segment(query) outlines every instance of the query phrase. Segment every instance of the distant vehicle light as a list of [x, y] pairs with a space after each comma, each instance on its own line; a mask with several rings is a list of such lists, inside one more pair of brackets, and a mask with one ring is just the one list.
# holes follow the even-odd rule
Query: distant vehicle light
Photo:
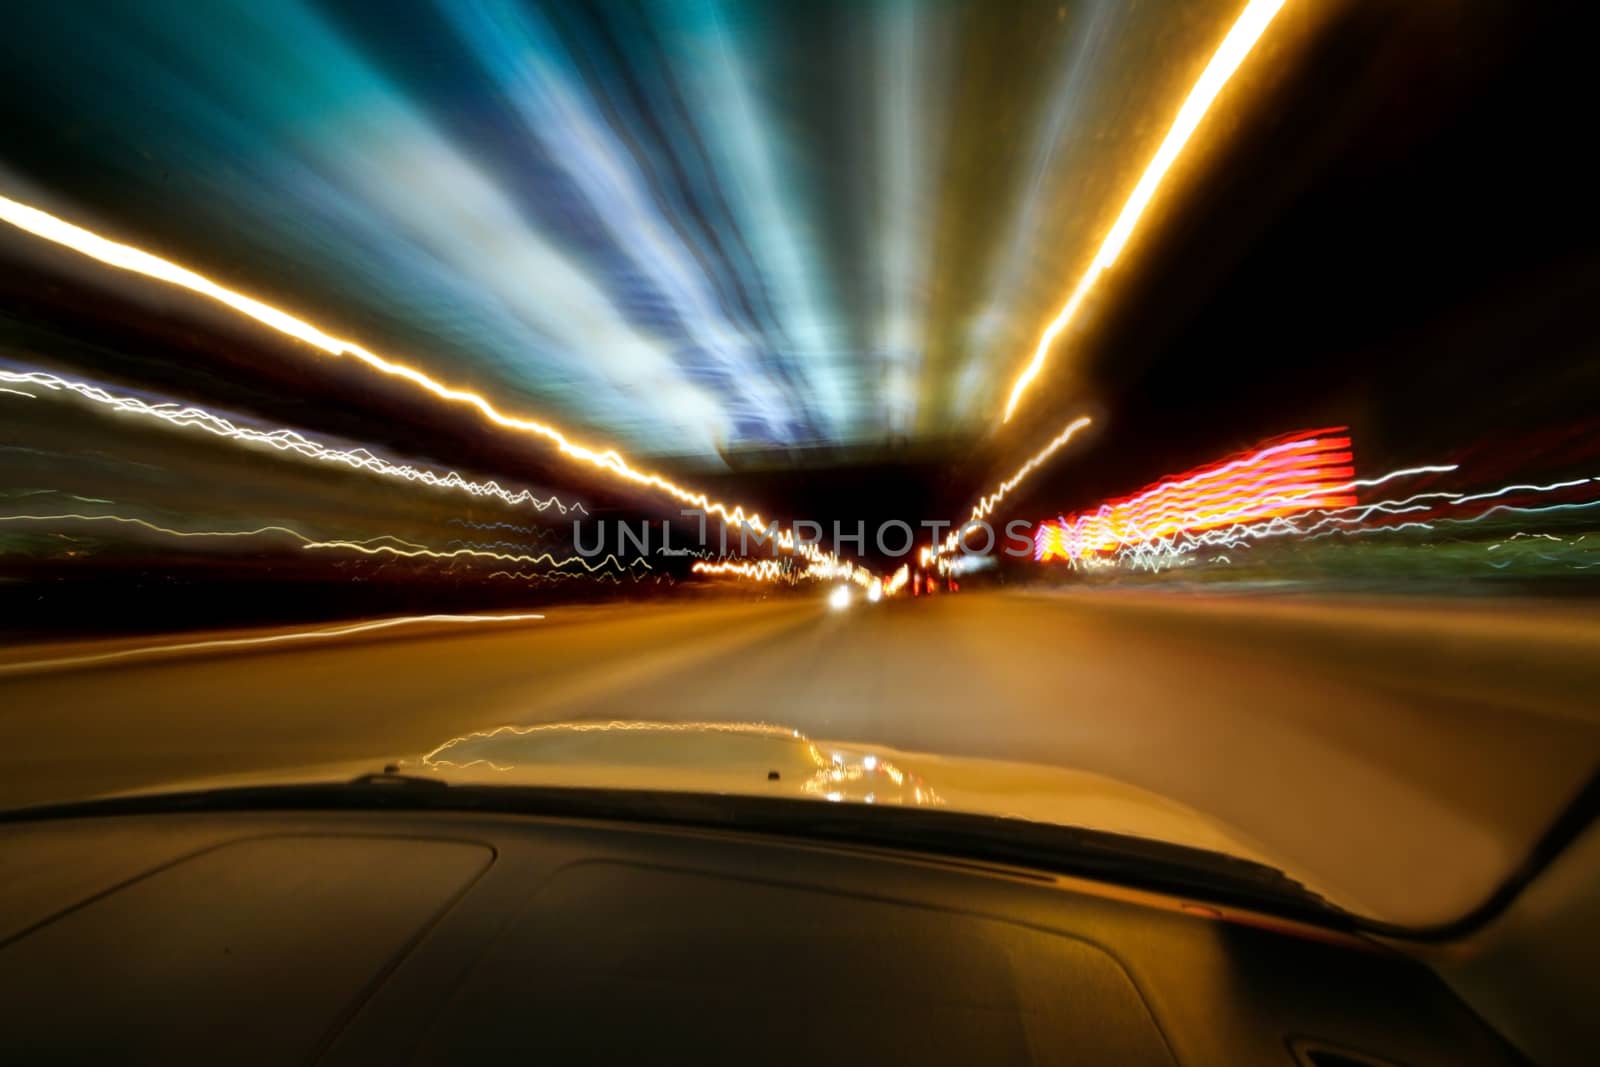
[[829, 597], [829, 606], [835, 610], [841, 610], [847, 608], [852, 600], [849, 586], [841, 585], [834, 588]]
[[881, 582], [874, 580], [867, 588], [866, 596], [868, 601], [872, 603], [877, 603], [882, 599], [883, 593], [883, 587]]

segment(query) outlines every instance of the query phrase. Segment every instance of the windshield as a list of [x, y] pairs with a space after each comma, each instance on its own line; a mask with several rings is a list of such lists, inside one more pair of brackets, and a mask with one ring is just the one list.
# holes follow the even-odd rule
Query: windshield
[[1531, 860], [1600, 766], [1599, 263], [1579, 146], [1580, 38], [1538, 5], [1399, 5], [1359, 0], [546, 3], [166, 2], [19, 7], [0, 50], [0, 808], [334, 767], [493, 783], [794, 797], [869, 818], [889, 806], [1109, 831], [1265, 863], [1354, 914], [1397, 926], [1437, 926], [1471, 914]]

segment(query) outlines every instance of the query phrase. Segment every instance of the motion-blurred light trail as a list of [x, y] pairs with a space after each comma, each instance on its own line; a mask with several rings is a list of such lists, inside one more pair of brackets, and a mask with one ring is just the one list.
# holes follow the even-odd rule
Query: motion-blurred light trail
[[454, 615], [444, 614], [398, 617], [351, 625], [250, 637], [162, 643], [100, 653], [0, 664], [0, 675], [35, 673], [137, 658], [154, 657], [192, 652], [267, 646], [291, 642], [325, 640], [416, 624], [488, 624], [536, 621], [546, 618], [543, 614], [524, 613], [501, 615]]
[[775, 581], [793, 578], [792, 574], [777, 561], [769, 560], [757, 561], [724, 561], [714, 562], [698, 561], [691, 566], [692, 573], [712, 576], [729, 575], [755, 581]]
[[[758, 512], [711, 499], [707, 494], [678, 485], [661, 474], [637, 469], [615, 450], [598, 450], [575, 441], [555, 426], [526, 417], [506, 414], [480, 393], [446, 384], [411, 365], [384, 358], [350, 341], [339, 339], [283, 310], [230, 289], [194, 271], [133, 246], [116, 242], [0, 194], [0, 221], [112, 267], [170, 284], [224, 305], [268, 327], [330, 355], [351, 358], [381, 374], [401, 380], [443, 401], [472, 409], [491, 424], [516, 433], [545, 440], [565, 456], [627, 482], [662, 492], [676, 501], [718, 516], [725, 524], [765, 530], [769, 525]], [[779, 532], [778, 547], [814, 560], [838, 563], [837, 557], [813, 546], [798, 545], [790, 529]]]
[[316, 551], [350, 551], [368, 555], [388, 555], [410, 559], [451, 560], [465, 558], [530, 565], [545, 565], [559, 572], [575, 564], [591, 575], [610, 569], [627, 572], [636, 568], [655, 569], [641, 556], [624, 563], [616, 554], [608, 553], [595, 562], [577, 555], [558, 557], [549, 552], [535, 554], [502, 552], [468, 547], [442, 550], [411, 542], [392, 534], [383, 534], [363, 539], [318, 539], [290, 527], [271, 525], [243, 530], [184, 530], [163, 526], [139, 517], [109, 514], [61, 513], [48, 514], [0, 515], [0, 523], [39, 523], [104, 522], [136, 526], [154, 533], [185, 539], [250, 538], [281, 534], [298, 541], [302, 549]]
[[532, 6], [506, 3], [443, 6], [441, 13], [499, 86], [504, 100], [518, 116], [523, 134], [542, 147], [544, 156], [564, 175], [569, 197], [584, 203], [592, 223], [608, 232], [637, 275], [676, 308], [683, 340], [715, 361], [737, 417], [761, 422], [769, 433], [779, 433], [787, 416], [785, 399], [772, 376], [744, 373], [757, 341], [722, 314], [711, 278], [696, 264], [695, 251], [660, 207], [646, 170], [640, 168], [626, 138], [607, 119], [605, 108], [591, 96], [573, 90], [583, 76], [582, 60], [572, 60], [549, 15]]
[[1458, 505], [1492, 499], [1518, 492], [1528, 492], [1543, 493], [1581, 486], [1597, 479], [1579, 478], [1544, 485], [1526, 484], [1517, 484], [1488, 492], [1466, 495], [1452, 495], [1452, 505]]
[[903, 563], [883, 586], [884, 594], [891, 597], [897, 595], [907, 584], [910, 578], [910, 567]]
[[1041, 563], [1057, 559], [1076, 561], [1088, 555], [1112, 553], [1125, 546], [1226, 525], [1272, 518], [1318, 508], [1338, 508], [1358, 503], [1348, 484], [1354, 473], [1349, 438], [1339, 429], [1305, 431], [1240, 458], [1214, 464], [1155, 484], [1129, 497], [1104, 504], [1091, 512], [1040, 524], [1035, 533], [1035, 556]]
[[0, 369], [0, 381], [31, 385], [53, 391], [68, 391], [116, 413], [159, 420], [175, 428], [197, 430], [234, 442], [264, 445], [301, 458], [347, 466], [355, 470], [424, 485], [433, 488], [462, 491], [477, 497], [492, 497], [512, 506], [527, 504], [542, 512], [554, 506], [561, 513], [588, 514], [581, 502], [565, 503], [554, 495], [542, 499], [530, 490], [509, 491], [494, 480], [472, 481], [451, 470], [444, 474], [383, 459], [365, 449], [338, 449], [324, 445], [288, 428], [263, 431], [241, 426], [226, 418], [195, 406], [180, 406], [174, 403], [151, 404], [138, 398], [114, 395], [97, 386], [39, 371], [17, 372]]
[[851, 562], [812, 558], [804, 570], [796, 570], [777, 560], [742, 560], [698, 561], [691, 566], [692, 573], [708, 576], [730, 576], [758, 582], [776, 581], [797, 584], [801, 581], [843, 581], [853, 583], [869, 591], [873, 588], [882, 588], [882, 581], [870, 571]]
[[107, 522], [137, 526], [162, 535], [186, 538], [246, 538], [281, 533], [308, 544], [314, 540], [302, 532], [280, 525], [270, 525], [247, 530], [182, 530], [166, 527], [137, 517], [108, 514], [65, 513], [61, 514], [42, 514], [0, 515], [0, 522], [56, 523], [67, 522]]
[[[1080, 431], [1091, 425], [1092, 419], [1084, 414], [1069, 422], [1060, 433], [1031, 457], [1009, 478], [999, 484], [992, 493], [981, 497], [973, 506], [968, 523], [976, 523], [984, 521], [1007, 495], [1029, 475], [1069, 442]], [[963, 527], [959, 527], [946, 536], [940, 554], [948, 554], [955, 551], [959, 543]]]
[[396, 545], [367, 543], [348, 540], [310, 541], [302, 547], [308, 550], [352, 550], [368, 555], [390, 555], [412, 559], [423, 558], [441, 560], [464, 558], [491, 559], [496, 561], [524, 564], [541, 564], [560, 569], [575, 563], [591, 574], [612, 567], [624, 571], [635, 566], [654, 569], [640, 556], [625, 564], [614, 554], [608, 553], [595, 564], [581, 556], [573, 555], [559, 558], [548, 552], [535, 555], [490, 551], [468, 548], [441, 550], [418, 546], [401, 547]]
[[[1134, 539], [1105, 550], [1083, 547], [1075, 558], [1061, 535], [1058, 522], [1042, 524], [1035, 533], [1035, 558], [1061, 559], [1075, 567], [1098, 568], [1124, 566], [1137, 570], [1155, 571], [1190, 563], [1197, 552], [1222, 548], [1236, 551], [1267, 540], [1290, 538], [1310, 542], [1334, 537], [1349, 538], [1379, 534], [1430, 533], [1473, 526], [1499, 516], [1548, 516], [1600, 507], [1600, 498], [1541, 505], [1497, 504], [1467, 516], [1442, 510], [1504, 498], [1513, 494], [1564, 493], [1584, 487], [1600, 487], [1600, 478], [1580, 478], [1542, 484], [1519, 484], [1473, 493], [1438, 491], [1417, 493], [1407, 497], [1332, 508], [1321, 507], [1195, 531], [1183, 530], [1164, 536]], [[1456, 471], [1457, 464], [1403, 468], [1375, 478], [1355, 480], [1334, 489], [1377, 486], [1399, 478]], [[1568, 544], [1565, 539], [1543, 532], [1520, 530], [1507, 535], [1502, 543], [1525, 538], [1538, 538]], [[1226, 555], [1209, 558], [1209, 562], [1235, 563]], [[1414, 515], [1421, 517], [1392, 522], [1388, 519]], [[1584, 539], [1581, 535], [1570, 543], [1576, 545]]]
[[1084, 275], [1080, 279], [1062, 308], [1042, 334], [1030, 361], [1013, 384], [1004, 412], [1003, 421], [1010, 421], [1022, 397], [1042, 370], [1054, 341], [1077, 314], [1100, 275], [1115, 263], [1161, 182], [1226, 83], [1253, 48], [1287, 0], [1250, 0], [1191, 90], [1169, 130], [1133, 190]]
[[1349, 489], [1374, 487], [1399, 478], [1430, 474], [1452, 473], [1459, 469], [1459, 464], [1447, 464], [1443, 465], [1425, 465], [1397, 470], [1384, 475], [1369, 479], [1356, 479], [1347, 484]]
[[490, 580], [500, 578], [525, 582], [530, 585], [558, 585], [573, 581], [583, 581], [601, 585], [608, 584], [622, 586], [624, 579], [636, 585], [646, 583], [673, 585], [677, 582], [671, 575], [646, 575], [630, 571], [623, 576], [610, 572], [599, 574], [578, 573], [563, 571], [524, 571], [498, 570], [487, 575]]

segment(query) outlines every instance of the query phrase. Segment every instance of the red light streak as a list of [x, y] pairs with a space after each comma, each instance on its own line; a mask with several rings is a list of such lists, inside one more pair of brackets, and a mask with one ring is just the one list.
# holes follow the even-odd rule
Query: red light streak
[[1203, 467], [1156, 483], [1133, 495], [1101, 505], [1093, 511], [1040, 524], [1035, 535], [1035, 557], [1042, 562], [1056, 560], [1076, 561], [1087, 555], [1109, 554], [1124, 546], [1244, 522], [1273, 519], [1314, 509], [1355, 506], [1351, 441], [1343, 427], [1305, 431], [1282, 438], [1250, 454]]

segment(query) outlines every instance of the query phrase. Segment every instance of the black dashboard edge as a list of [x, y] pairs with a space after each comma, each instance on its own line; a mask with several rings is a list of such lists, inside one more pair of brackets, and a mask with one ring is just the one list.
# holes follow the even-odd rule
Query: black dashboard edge
[[1120, 834], [986, 815], [883, 806], [870, 807], [799, 799], [720, 794], [533, 786], [443, 785], [436, 780], [387, 775], [363, 777], [347, 783], [254, 786], [113, 797], [0, 811], [0, 825], [62, 819], [204, 812], [329, 811], [445, 811], [609, 821], [705, 830], [731, 831], [927, 854], [951, 859], [1001, 864], [1247, 909], [1342, 932], [1361, 930], [1364, 921], [1324, 900], [1274, 867], [1210, 851]]

